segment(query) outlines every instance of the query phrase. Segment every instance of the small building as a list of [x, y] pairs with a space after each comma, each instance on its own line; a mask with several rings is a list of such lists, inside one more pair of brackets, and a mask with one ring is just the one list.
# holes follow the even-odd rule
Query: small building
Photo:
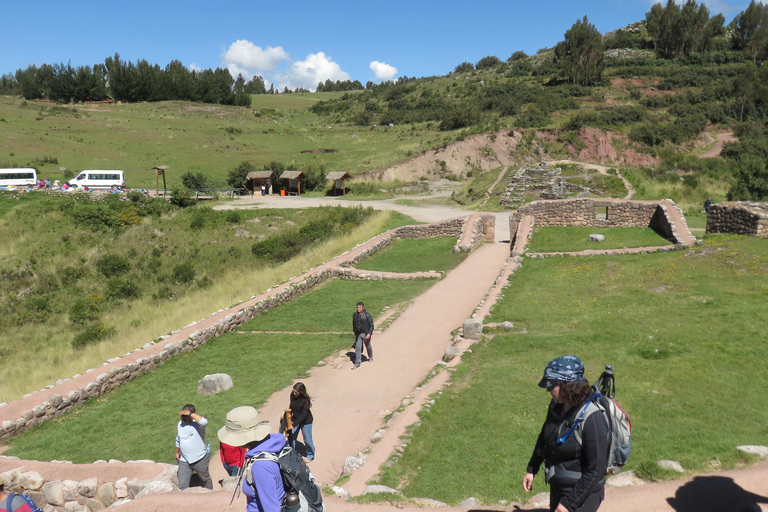
[[275, 172], [270, 170], [264, 171], [253, 171], [248, 173], [247, 176], [246, 189], [250, 184], [250, 189], [252, 194], [258, 191], [260, 192], [262, 186], [265, 186], [265, 194], [271, 194], [273, 185], [276, 182], [277, 176]]
[[346, 194], [346, 180], [351, 179], [351, 176], [347, 172], [341, 171], [337, 172], [331, 172], [327, 174], [326, 179], [333, 182], [333, 195], [339, 195], [339, 190], [342, 196]]
[[287, 195], [301, 195], [301, 179], [306, 177], [305, 172], [294, 170], [289, 171], [284, 171], [280, 177], [281, 179], [286, 180], [285, 188]]

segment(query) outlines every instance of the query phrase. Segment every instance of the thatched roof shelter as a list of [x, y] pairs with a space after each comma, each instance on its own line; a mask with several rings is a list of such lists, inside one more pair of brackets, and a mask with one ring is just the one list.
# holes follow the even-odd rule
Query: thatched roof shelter
[[306, 174], [301, 171], [293, 170], [284, 171], [280, 177], [281, 179], [288, 180], [286, 190], [289, 195], [301, 195], [301, 179], [306, 177]]
[[346, 195], [346, 188], [345, 184], [346, 180], [350, 179], [353, 177], [346, 172], [342, 171], [335, 171], [327, 174], [326, 179], [333, 181], [333, 189], [334, 195], [338, 195], [339, 191], [341, 191], [342, 195]]
[[251, 171], [246, 175], [247, 183], [251, 184], [251, 193], [255, 192], [259, 188], [264, 186], [266, 194], [272, 193], [272, 185], [276, 182], [277, 176], [275, 172], [270, 170], [264, 171]]

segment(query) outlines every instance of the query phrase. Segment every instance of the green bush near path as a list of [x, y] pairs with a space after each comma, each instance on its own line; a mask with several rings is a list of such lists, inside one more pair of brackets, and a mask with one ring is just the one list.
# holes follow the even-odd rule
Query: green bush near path
[[[672, 242], [666, 239], [649, 227], [603, 228], [568, 226], [563, 227], [542, 226], [534, 228], [534, 232], [528, 247], [529, 252], [566, 252], [588, 250], [601, 250], [672, 245]], [[588, 239], [590, 234], [601, 234], [605, 236], [604, 242], [590, 242]]]
[[[224, 423], [226, 414], [232, 408], [243, 405], [260, 406], [274, 393], [290, 385], [293, 379], [300, 378], [318, 361], [349, 345], [349, 337], [338, 335], [226, 334], [190, 352], [178, 355], [156, 370], [143, 375], [102, 397], [90, 400], [74, 411], [8, 441], [11, 448], [3, 454], [38, 460], [67, 460], [77, 463], [89, 463], [102, 459], [134, 460], [149, 459], [160, 462], [175, 463], [173, 448], [179, 412], [184, 404], [191, 403], [209, 420], [206, 441], [218, 448], [216, 432]], [[211, 396], [197, 395], [197, 383], [205, 374], [228, 373], [235, 383], [232, 389]], [[276, 432], [279, 418], [265, 418]]]
[[[683, 251], [651, 254], [526, 260], [493, 310], [488, 322], [514, 321], [514, 332], [489, 338], [473, 347], [429, 412], [420, 413], [421, 425], [415, 432], [401, 460], [384, 472], [380, 483], [403, 491], [407, 497], [428, 497], [455, 504], [472, 495], [485, 503], [528, 499], [520, 483], [547, 408], [548, 394], [536, 385], [547, 362], [557, 356], [573, 352], [585, 361], [588, 379], [594, 381], [606, 363], [614, 364], [618, 402], [630, 413], [633, 424], [633, 452], [627, 469], [637, 470], [644, 479], [671, 478], [655, 464], [662, 459], [678, 460], [688, 471], [706, 472], [715, 465], [729, 468], [751, 459], [735, 450], [739, 444], [768, 444], [768, 413], [764, 406], [764, 390], [768, 388], [768, 315], [764, 315], [768, 291], [767, 240], [729, 235], [706, 237], [703, 245]], [[534, 493], [546, 490], [541, 472], [534, 483]]]
[[439, 237], [424, 239], [402, 239], [394, 242], [384, 249], [360, 262], [356, 267], [361, 270], [406, 273], [434, 270], [440, 272], [446, 272], [454, 268], [467, 257], [468, 253], [454, 253], [453, 249], [456, 243], [456, 237]]

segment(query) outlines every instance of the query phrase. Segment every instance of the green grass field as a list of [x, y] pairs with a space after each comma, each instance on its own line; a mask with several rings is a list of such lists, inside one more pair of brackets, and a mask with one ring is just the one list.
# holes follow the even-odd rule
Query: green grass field
[[[545, 414], [549, 395], [536, 385], [547, 362], [557, 356], [572, 353], [584, 359], [589, 379], [595, 380], [605, 363], [614, 364], [618, 402], [630, 413], [633, 424], [633, 452], [628, 468], [638, 470], [643, 478], [674, 478], [656, 466], [657, 459], [678, 460], [688, 471], [708, 471], [715, 463], [727, 468], [748, 459], [734, 449], [741, 444], [766, 444], [768, 440], [768, 414], [763, 406], [763, 391], [768, 385], [768, 316], [763, 314], [768, 293], [767, 241], [750, 237], [718, 236], [706, 238], [704, 245], [685, 251], [660, 254], [526, 260], [488, 320], [493, 322], [512, 321], [515, 325], [513, 333], [496, 335], [473, 347], [429, 412], [421, 412], [420, 422], [402, 459], [384, 473], [381, 483], [401, 490], [409, 497], [428, 497], [454, 504], [472, 495], [486, 503], [527, 498], [519, 485]], [[535, 482], [534, 493], [546, 489], [540, 475]]]
[[400, 272], [404, 273], [434, 270], [440, 272], [446, 272], [452, 269], [464, 260], [469, 253], [454, 253], [453, 248], [456, 243], [456, 239], [452, 237], [441, 237], [419, 240], [412, 240], [406, 239], [398, 240], [383, 250], [365, 259], [357, 265], [357, 269], [385, 272]]
[[[241, 327], [240, 331], [255, 330], [302, 331], [306, 334], [272, 334], [230, 333], [210, 341], [193, 352], [178, 355], [161, 367], [102, 397], [89, 401], [82, 407], [54, 421], [41, 425], [9, 442], [12, 447], [8, 453], [38, 460], [62, 459], [83, 463], [112, 458], [123, 460], [146, 459], [173, 462], [172, 441], [175, 435], [175, 422], [182, 404], [191, 402], [210, 420], [209, 433], [223, 425], [227, 410], [240, 405], [259, 406], [273, 393], [289, 385], [292, 379], [299, 378], [310, 368], [329, 355], [349, 346], [351, 338], [351, 315], [358, 300], [363, 300], [374, 315], [388, 308], [410, 300], [434, 284], [435, 280], [402, 281], [333, 281], [279, 308], [272, 310]], [[197, 396], [197, 381], [205, 374], [227, 372], [236, 384], [233, 389], [214, 396]], [[322, 331], [350, 331], [350, 334], [316, 334]]]
[[[188, 171], [205, 174], [214, 186], [226, 187], [226, 174], [244, 160], [261, 166], [275, 160], [294, 167], [312, 163], [325, 166], [329, 170], [344, 170], [353, 175], [403, 161], [411, 155], [445, 143], [445, 135], [427, 126], [398, 126], [372, 130], [368, 126], [332, 125], [307, 110], [310, 105], [340, 93], [316, 93], [283, 95], [256, 95], [251, 108], [180, 102], [60, 106], [31, 102], [8, 96], [0, 96], [0, 137], [4, 142], [0, 155], [0, 167], [29, 166], [37, 168], [41, 177], [63, 180], [62, 166], [74, 172], [84, 169], [124, 169], [128, 188], [154, 188], [156, 181], [153, 166], [168, 165], [166, 173], [169, 187], [180, 182], [181, 176]], [[335, 149], [336, 153], [310, 153], [316, 149]]]
[[[589, 250], [601, 250], [672, 245], [673, 244], [650, 228], [635, 227], [623, 228], [601, 228], [570, 226], [564, 227], [536, 226], [527, 250], [534, 252], [563, 252]], [[591, 234], [601, 234], [605, 236], [604, 242], [590, 242], [588, 239]]]
[[374, 319], [383, 313], [385, 308], [414, 298], [435, 284], [436, 280], [422, 279], [405, 281], [370, 281], [336, 280], [326, 283], [309, 293], [255, 318], [242, 326], [240, 330], [313, 332], [340, 332], [351, 331], [351, 317], [357, 302], [362, 300]]
[[[210, 341], [194, 351], [177, 356], [158, 369], [135, 379], [129, 384], [113, 391], [108, 395], [88, 402], [73, 412], [11, 440], [9, 453], [37, 460], [70, 460], [76, 463], [89, 463], [101, 459], [137, 460], [146, 459], [174, 463], [173, 447], [179, 411], [184, 404], [193, 403], [199, 413], [209, 419], [207, 440], [215, 442], [215, 433], [224, 423], [227, 411], [241, 405], [261, 406], [272, 393], [290, 385], [293, 379], [303, 377], [306, 371], [330, 354], [349, 346], [349, 337], [340, 335], [228, 334]], [[213, 396], [197, 395], [197, 383], [204, 375], [223, 371], [232, 377], [234, 384], [232, 389]], [[278, 418], [264, 418], [276, 429]]]

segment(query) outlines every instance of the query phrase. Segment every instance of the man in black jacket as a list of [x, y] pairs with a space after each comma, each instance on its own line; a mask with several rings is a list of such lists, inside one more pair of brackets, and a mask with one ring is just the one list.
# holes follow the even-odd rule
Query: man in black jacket
[[353, 331], [355, 335], [355, 362], [352, 370], [359, 368], [361, 362], [363, 342], [365, 345], [369, 362], [373, 362], [373, 355], [371, 343], [371, 337], [374, 327], [373, 321], [371, 316], [365, 309], [363, 302], [358, 302], [356, 306], [356, 311], [353, 315]]

